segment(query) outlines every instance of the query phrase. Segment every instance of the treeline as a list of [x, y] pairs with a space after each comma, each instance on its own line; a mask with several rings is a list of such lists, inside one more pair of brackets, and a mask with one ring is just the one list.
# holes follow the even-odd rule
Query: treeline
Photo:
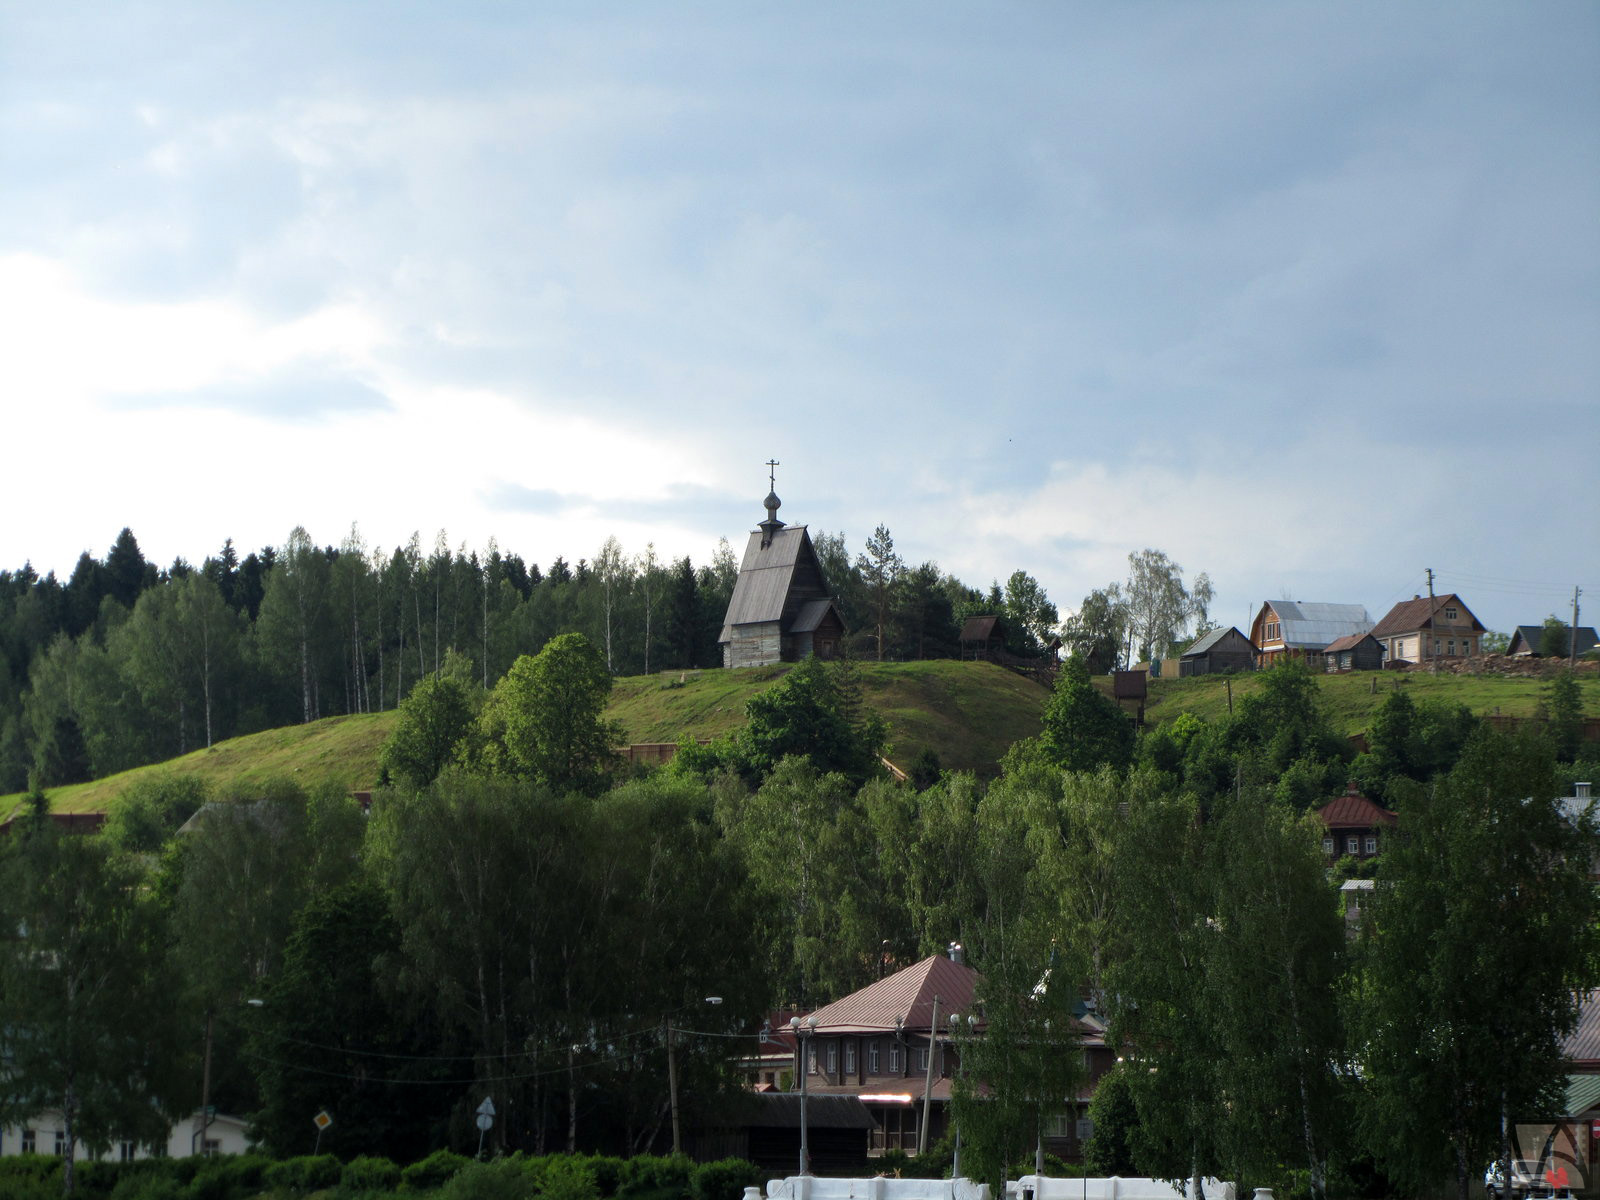
[[[0, 794], [85, 780], [188, 752], [224, 738], [321, 717], [392, 709], [454, 649], [484, 688], [561, 632], [582, 632], [602, 653], [607, 669], [616, 676], [721, 665], [718, 637], [739, 566], [725, 539], [706, 563], [660, 559], [652, 546], [630, 555], [611, 537], [591, 559], [557, 557], [543, 567], [490, 544], [484, 552], [450, 545], [442, 531], [428, 550], [418, 537], [390, 550], [368, 547], [355, 528], [339, 546], [317, 546], [303, 528], [294, 529], [284, 544], [239, 556], [231, 541], [196, 566], [180, 559], [162, 570], [145, 559], [131, 530], [123, 529], [102, 561], [84, 552], [66, 582], [25, 567], [0, 572]], [[815, 543], [861, 657], [904, 659], [955, 656], [961, 620], [975, 611], [1010, 615], [1015, 653], [1039, 653], [1057, 616], [1036, 580], [1021, 570], [983, 593], [945, 574], [931, 561], [910, 568], [899, 559], [888, 531], [879, 526], [864, 552], [851, 559], [842, 534], [820, 534]]]
[[[1028, 1158], [1038, 1130], [1073, 1111], [1083, 1087], [1084, 1014], [1094, 1014], [1125, 1061], [1096, 1090], [1091, 1164], [1107, 1173], [1177, 1178], [1196, 1172], [1313, 1194], [1420, 1194], [1451, 1172], [1462, 1182], [1498, 1151], [1504, 1122], [1546, 1114], [1577, 998], [1600, 981], [1600, 908], [1587, 870], [1600, 846], [1593, 814], [1563, 811], [1548, 740], [1495, 734], [1462, 710], [1388, 698], [1364, 755], [1333, 734], [1303, 668], [1275, 668], [1226, 720], [1184, 719], [1139, 737], [1075, 659], [1062, 670], [1037, 737], [1015, 746], [994, 784], [936, 771], [921, 788], [884, 779], [863, 754], [879, 731], [854, 708], [848, 664], [803, 663], [759, 699], [741, 733], [637, 777], [592, 753], [609, 678], [597, 649], [570, 633], [514, 666], [490, 693], [447, 669], [408, 697], [394, 733], [396, 786], [378, 793], [367, 817], [344, 795], [305, 796], [289, 785], [214, 805], [193, 780], [154, 780], [123, 796], [104, 835], [61, 838], [41, 813], [0, 849], [0, 922], [28, 936], [0, 944], [8, 1112], [65, 1106], [85, 1142], [151, 1136], [166, 1113], [192, 1110], [209, 1049], [211, 1103], [250, 1114], [273, 1153], [305, 1153], [317, 1110], [334, 1116], [323, 1149], [403, 1158], [477, 1143], [471, 1114], [487, 1094], [500, 1114], [491, 1137], [501, 1149], [635, 1151], [663, 1143], [676, 1077], [687, 1129], [735, 1087], [728, 1065], [774, 1005], [813, 1008], [959, 940], [984, 976], [975, 1022], [957, 1026], [967, 1072], [955, 1083], [965, 1171], [987, 1179]], [[1310, 808], [1354, 779], [1386, 798], [1401, 818], [1379, 861], [1328, 867]], [[1377, 878], [1357, 922], [1342, 913], [1338, 882], [1356, 866]]]

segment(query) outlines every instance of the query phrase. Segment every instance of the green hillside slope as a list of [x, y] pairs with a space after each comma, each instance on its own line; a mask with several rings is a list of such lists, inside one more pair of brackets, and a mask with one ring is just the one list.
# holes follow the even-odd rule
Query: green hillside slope
[[[945, 768], [993, 774], [999, 758], [1013, 741], [1036, 733], [1046, 691], [1037, 685], [991, 664], [933, 661], [901, 664], [861, 664], [863, 698], [886, 718], [890, 726], [893, 762], [909, 765], [926, 747], [933, 747]], [[331, 718], [235, 738], [205, 750], [86, 783], [50, 789], [52, 808], [70, 812], [106, 811], [132, 780], [155, 773], [195, 774], [216, 788], [245, 787], [269, 777], [289, 775], [310, 789], [330, 783], [349, 790], [369, 789], [376, 783], [378, 750], [393, 724], [394, 712]], [[675, 742], [683, 736], [714, 738], [743, 724], [746, 701], [775, 684], [788, 668], [776, 667], [734, 671], [710, 670], [617, 679], [605, 715], [622, 726], [627, 742]], [[22, 796], [0, 797], [0, 820], [15, 809]]]
[[[861, 665], [862, 696], [890, 725], [891, 761], [906, 768], [926, 749], [934, 750], [944, 768], [994, 775], [998, 761], [1014, 741], [1036, 734], [1047, 692], [1035, 683], [991, 664], [945, 661]], [[288, 775], [312, 788], [331, 783], [347, 790], [369, 789], [376, 783], [378, 750], [395, 720], [393, 712], [327, 719], [236, 738], [185, 756], [82, 784], [50, 790], [51, 805], [62, 812], [106, 811], [133, 779], [160, 771], [199, 775], [216, 788], [248, 786], [270, 777]], [[746, 701], [782, 678], [785, 666], [734, 671], [708, 670], [617, 679], [606, 716], [621, 725], [628, 743], [675, 742], [685, 735], [711, 739], [742, 725]], [[1373, 710], [1395, 686], [1403, 686], [1419, 701], [1433, 699], [1466, 704], [1476, 714], [1530, 717], [1536, 715], [1544, 680], [1524, 677], [1362, 673], [1318, 678], [1324, 704], [1337, 730], [1348, 735], [1366, 730]], [[1151, 681], [1146, 717], [1155, 724], [1189, 711], [1211, 721], [1227, 715], [1229, 682], [1220, 677]], [[1580, 681], [1586, 715], [1600, 718], [1600, 676], [1585, 674]], [[1260, 686], [1260, 678], [1247, 675], [1230, 679], [1234, 703]], [[14, 811], [22, 796], [0, 797], [0, 819]], [[1109, 691], [1109, 680], [1096, 680]]]

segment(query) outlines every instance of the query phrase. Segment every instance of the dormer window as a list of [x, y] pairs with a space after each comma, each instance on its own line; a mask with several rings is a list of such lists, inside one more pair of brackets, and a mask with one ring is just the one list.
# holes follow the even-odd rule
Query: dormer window
[[1458, 612], [1456, 608], [1452, 607], [1447, 607], [1444, 611], [1445, 619], [1453, 621], [1458, 619]]

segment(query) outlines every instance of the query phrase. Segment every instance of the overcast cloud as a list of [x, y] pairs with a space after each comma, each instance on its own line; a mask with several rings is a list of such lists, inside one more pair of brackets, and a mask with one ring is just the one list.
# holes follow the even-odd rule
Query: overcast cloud
[[0, 565], [68, 571], [81, 549], [102, 555], [125, 523], [157, 562], [279, 542], [296, 523], [334, 544], [356, 523], [375, 545], [446, 530], [452, 545], [497, 542], [533, 561], [592, 556], [606, 536], [701, 561], [759, 520], [772, 456], [785, 519], [844, 534], [852, 552], [882, 522], [903, 552], [980, 585], [1027, 568], [1066, 612], [1148, 545], [1213, 578], [1224, 623], [1276, 597], [1365, 603], [1375, 617], [1437, 575], [1495, 629], [1566, 610], [1575, 583], [1600, 613], [1600, 9], [1590, 3], [1295, 4], [181, 4], [0, 4], [0, 392], [5, 398], [9, 515], [0, 521]]

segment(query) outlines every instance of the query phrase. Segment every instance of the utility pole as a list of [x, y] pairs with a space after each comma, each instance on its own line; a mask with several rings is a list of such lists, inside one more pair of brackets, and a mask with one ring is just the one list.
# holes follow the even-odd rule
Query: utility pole
[[1425, 656], [1427, 651], [1427, 639], [1433, 636], [1435, 614], [1434, 573], [1431, 567], [1425, 568], [1427, 576], [1430, 605], [1430, 613], [1427, 637], [1422, 639]]
[[1569, 670], [1575, 668], [1576, 641], [1579, 616], [1579, 602], [1580, 590], [1575, 584], [1573, 596], [1573, 616], [1571, 626], [1569, 630]]

